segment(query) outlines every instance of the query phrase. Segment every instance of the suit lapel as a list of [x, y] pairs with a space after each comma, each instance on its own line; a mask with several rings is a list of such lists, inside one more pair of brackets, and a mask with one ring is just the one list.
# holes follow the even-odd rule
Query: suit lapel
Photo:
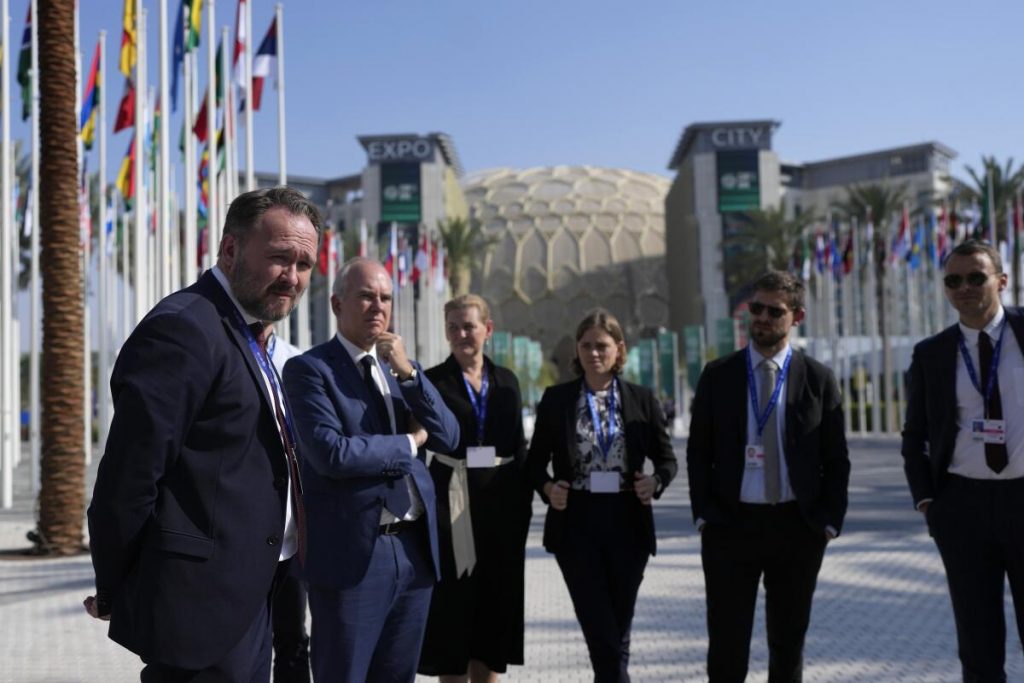
[[[806, 363], [802, 352], [793, 349], [786, 381], [786, 415], [785, 419], [786, 431], [786, 442], [788, 446], [793, 436], [798, 433], [798, 427], [802, 418], [800, 405], [800, 401], [806, 381]], [[787, 447], [784, 452], [789, 453], [792, 449]]]
[[241, 354], [254, 382], [262, 395], [264, 406], [271, 416], [276, 420], [276, 413], [273, 401], [262, 372], [244, 335], [239, 329], [236, 317], [237, 310], [227, 293], [213, 274], [208, 270], [200, 278], [194, 286], [197, 292], [212, 302], [221, 316], [222, 323], [226, 329], [228, 336], [233, 342]]
[[620, 395], [624, 434], [626, 438], [626, 453], [627, 465], [632, 472], [642, 470], [643, 458], [645, 451], [642, 434], [639, 428], [644, 422], [640, 413], [639, 399], [634, 390], [633, 386], [620, 379], [618, 383], [621, 389]]
[[380, 421], [386, 420], [387, 416], [380, 416], [371, 407], [373, 400], [366, 385], [362, 368], [357, 365], [341, 342], [335, 337], [328, 346], [328, 364], [334, 374], [336, 386], [341, 387], [348, 387], [353, 390], [357, 398], [363, 402], [365, 413], [369, 414], [378, 433], [385, 433], [389, 431], [388, 426]]

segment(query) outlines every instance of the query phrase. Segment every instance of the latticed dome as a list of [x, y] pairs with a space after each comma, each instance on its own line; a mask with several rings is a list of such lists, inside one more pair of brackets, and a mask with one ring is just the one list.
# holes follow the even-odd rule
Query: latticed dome
[[472, 287], [492, 304], [497, 327], [540, 340], [549, 358], [553, 353], [563, 365], [566, 338], [571, 359], [571, 338], [576, 324], [585, 311], [600, 305], [614, 312], [632, 337], [646, 328], [668, 325], [668, 313], [664, 255], [664, 202], [671, 181], [653, 174], [608, 168], [556, 166], [522, 170], [496, 169], [469, 173], [462, 181], [471, 214], [497, 242], [484, 258]]

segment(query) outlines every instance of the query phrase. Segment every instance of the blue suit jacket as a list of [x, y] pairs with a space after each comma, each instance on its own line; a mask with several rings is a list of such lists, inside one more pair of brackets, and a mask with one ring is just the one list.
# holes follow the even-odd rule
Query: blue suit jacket
[[234, 323], [234, 304], [210, 272], [193, 285], [162, 300], [138, 325], [120, 351], [110, 380], [115, 411], [88, 514], [91, 550], [98, 592], [112, 601], [109, 637], [148, 660], [191, 670], [215, 664], [238, 642], [266, 601], [277, 566], [284, 526], [288, 468], [268, 391], [250, 349]]
[[400, 383], [389, 374], [387, 363], [381, 363], [388, 381], [395, 414], [397, 434], [388, 434], [374, 412], [366, 410], [371, 400], [361, 372], [340, 342], [335, 338], [287, 361], [284, 378], [299, 439], [307, 526], [308, 552], [304, 575], [312, 583], [336, 589], [351, 588], [365, 575], [378, 534], [386, 487], [403, 486], [402, 475], [411, 473], [426, 509], [431, 552], [436, 578], [440, 579], [437, 538], [435, 496], [432, 481], [424, 462], [424, 449], [414, 458], [409, 454], [408, 417], [412, 413], [429, 434], [426, 447], [439, 452], [452, 452], [459, 445], [459, 424], [434, 387], [420, 369], [414, 381]]

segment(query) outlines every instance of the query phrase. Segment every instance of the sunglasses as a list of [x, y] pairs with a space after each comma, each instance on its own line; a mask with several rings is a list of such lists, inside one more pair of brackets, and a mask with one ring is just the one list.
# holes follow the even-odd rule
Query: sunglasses
[[944, 287], [955, 290], [960, 288], [965, 280], [970, 287], [980, 287], [984, 285], [992, 275], [976, 271], [968, 274], [966, 276], [958, 274], [949, 274], [943, 277]]
[[750, 302], [748, 305], [748, 309], [753, 316], [759, 316], [766, 311], [772, 319], [778, 319], [785, 315], [788, 311], [786, 309], [773, 306], [758, 302]]

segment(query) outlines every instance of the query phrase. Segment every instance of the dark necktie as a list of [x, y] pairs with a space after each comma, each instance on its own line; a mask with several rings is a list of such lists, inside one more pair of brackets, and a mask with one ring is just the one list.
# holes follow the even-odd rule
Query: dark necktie
[[[383, 425], [383, 434], [393, 434], [390, 418], [383, 394], [374, 379], [372, 371], [374, 360], [372, 356], [366, 355], [360, 360], [363, 370], [363, 377], [370, 399], [369, 409], [375, 413], [379, 424]], [[385, 495], [385, 507], [399, 519], [403, 518], [410, 508], [411, 504], [407, 485], [403, 477], [388, 479]]]
[[[989, 335], [983, 331], [979, 333], [979, 363], [981, 367], [981, 387], [983, 391], [987, 388], [993, 353], [993, 348]], [[1008, 464], [1008, 453], [1005, 443], [984, 443], [986, 463], [989, 468], [998, 473], [1002, 471]], [[992, 393], [988, 400], [986, 407], [986, 418], [991, 419], [1002, 419], [1003, 415], [1002, 411], [1000, 391], [997, 377], [995, 381]]]
[[[298, 539], [298, 552], [300, 565], [304, 565], [306, 556], [306, 520], [295, 445], [292, 441], [281, 405], [281, 400], [276, 391], [272, 391], [274, 409], [286, 455], [289, 471], [289, 475], [293, 513], [295, 517]], [[267, 352], [268, 336], [265, 326], [261, 323], [255, 323], [250, 326], [271, 372], [274, 372], [273, 364]], [[276, 381], [279, 385], [280, 379], [275, 377]]]

